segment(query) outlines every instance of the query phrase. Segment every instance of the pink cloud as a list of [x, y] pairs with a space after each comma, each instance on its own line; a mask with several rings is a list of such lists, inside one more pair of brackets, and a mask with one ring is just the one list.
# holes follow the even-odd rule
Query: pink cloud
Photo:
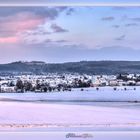
[[23, 31], [32, 29], [45, 22], [45, 19], [43, 17], [35, 15], [35, 14], [27, 12], [21, 12], [23, 13], [19, 13], [15, 15], [9, 16], [5, 18], [1, 18], [0, 21], [0, 28], [2, 29], [6, 29], [8, 31], [12, 31], [21, 32]]
[[45, 23], [46, 18], [45, 20], [45, 18], [34, 14], [35, 13], [27, 12], [21, 12], [23, 13], [19, 13], [11, 16], [5, 17], [0, 18], [0, 43], [16, 43], [22, 40], [21, 36], [20, 35], [24, 32], [30, 30], [32, 30], [36, 28], [40, 25], [44, 23]]
[[13, 43], [17, 43], [18, 42], [18, 38], [16, 37], [0, 37], [0, 41], [1, 45], [2, 43], [6, 44]]
[[4, 44], [3, 43], [5, 44], [16, 43], [18, 42], [18, 38], [16, 37], [0, 37], [0, 44]]
[[21, 13], [17, 15], [17, 21], [13, 22], [13, 26], [14, 24], [18, 31], [21, 31], [33, 29], [37, 27], [39, 25], [43, 24], [45, 22], [45, 18], [41, 17], [42, 16], [37, 16], [31, 13]]

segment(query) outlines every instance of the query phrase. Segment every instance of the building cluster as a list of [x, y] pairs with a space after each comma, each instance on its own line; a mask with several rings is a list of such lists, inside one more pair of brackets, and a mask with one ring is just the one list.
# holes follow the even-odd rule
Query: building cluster
[[0, 79], [0, 91], [1, 93], [8, 92], [46, 92], [59, 91], [63, 91], [68, 90], [66, 91], [71, 91], [71, 88], [78, 88], [91, 87], [110, 86], [114, 87], [115, 86], [140, 86], [140, 75], [138, 74], [131, 74], [121, 75], [123, 74], [115, 75], [91, 75], [81, 74], [83, 75], [77, 74], [56, 74], [52, 73], [54, 74], [40, 75], [28, 75], [8, 76], [1, 76]]

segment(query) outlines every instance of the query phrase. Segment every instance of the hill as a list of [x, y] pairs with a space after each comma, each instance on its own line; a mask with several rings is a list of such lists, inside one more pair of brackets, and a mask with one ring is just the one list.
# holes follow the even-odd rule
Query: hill
[[18, 61], [20, 62], [16, 62], [5, 64], [0, 64], [0, 73], [30, 73], [34, 74], [51, 73], [79, 73], [84, 74], [82, 73], [89, 74], [107, 74], [112, 75], [110, 74], [128, 73], [140, 73], [140, 61], [85, 61], [77, 62], [59, 63], [47, 63], [39, 61], [26, 62]]

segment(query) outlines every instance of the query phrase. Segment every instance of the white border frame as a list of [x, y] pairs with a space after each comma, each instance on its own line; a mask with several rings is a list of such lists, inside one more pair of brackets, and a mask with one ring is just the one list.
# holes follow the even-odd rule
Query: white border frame
[[[94, 132], [88, 131], [83, 131], [76, 132], [78, 131], [73, 132], [53, 131], [46, 132], [42, 131], [31, 131], [27, 132], [26, 130], [22, 132], [20, 130], [16, 132], [17, 131], [10, 130], [12, 131], [0, 131], [0, 137], [1, 139], [3, 135], [4, 136], [4, 140], [8, 140], [8, 139], [10, 136], [10, 140], [15, 140], [16, 138], [16, 136], [20, 136], [22, 140], [27, 140], [28, 137], [30, 139], [34, 137], [30, 137], [34, 135], [36, 136], [43, 135], [44, 137], [44, 134], [48, 135], [53, 133], [54, 135], [58, 133], [60, 133], [60, 135], [64, 135], [64, 139], [66, 139], [65, 136], [66, 133], [76, 133], [81, 134], [86, 133], [93, 134], [94, 137], [92, 138], [95, 140], [99, 140], [102, 138], [98, 137], [95, 136], [104, 135], [104, 139], [106, 139], [106, 136], [114, 134], [114, 136], [118, 135], [120, 136], [119, 139], [122, 140], [120, 139], [124, 140], [126, 134], [131, 135], [129, 134], [133, 134], [135, 136], [139, 136], [139, 140], [140, 138], [140, 131], [92, 131]], [[73, 3], [52, 3], [47, 2], [47, 3], [13, 3], [0, 3], [0, 7], [39, 7], [56, 6], [61, 6], [80, 7], [114, 7], [140, 7], [140, 2], [138, 3], [115, 3], [117, 2], [111, 3], [77, 3], [79, 2]], [[36, 138], [34, 139], [38, 140], [40, 139]], [[42, 140], [47, 140], [43, 138]], [[26, 136], [24, 139], [23, 136]], [[123, 133], [125, 135], [122, 135]], [[109, 138], [108, 136], [107, 139]], [[83, 139], [85, 138], [80, 138]], [[133, 139], [128, 139], [131, 140]], [[7, 135], [7, 139], [6, 137]], [[9, 134], [9, 137], [8, 136]], [[122, 139], [121, 137], [122, 136]]]
[[18, 7], [16, 6], [20, 7], [24, 7], [24, 6], [28, 7], [32, 7], [32, 6], [36, 7], [40, 7], [53, 6], [75, 6], [73, 7], [80, 6], [86, 6], [93, 7], [91, 6], [99, 7], [103, 7], [101, 6], [106, 7], [140, 7], [140, 2], [136, 3], [136, 2], [134, 3], [129, 3], [131, 2], [127, 3], [122, 2], [124, 3], [120, 3], [114, 2], [110, 3], [106, 2], [108, 3], [100, 3], [102, 2], [98, 3], [96, 2], [88, 3], [84, 2], [80, 3], [77, 2], [73, 3], [67, 3], [69, 2], [65, 3], [60, 2], [56, 3], [50, 2], [42, 3], [44, 2], [39, 3], [35, 2], [36, 3], [25, 3], [21, 2], [23, 3], [0, 3], [0, 7], [15, 7], [13, 6]]

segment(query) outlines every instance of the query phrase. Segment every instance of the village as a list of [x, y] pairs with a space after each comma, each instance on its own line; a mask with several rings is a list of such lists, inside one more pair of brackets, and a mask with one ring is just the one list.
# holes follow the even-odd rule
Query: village
[[[58, 91], [56, 92], [65, 91], [71, 91], [73, 87], [74, 88], [81, 88], [81, 92], [83, 89], [83, 88], [90, 87], [95, 87], [97, 91], [101, 87], [109, 86], [116, 90], [116, 87], [121, 86], [140, 86], [140, 75], [138, 74], [129, 74], [121, 75], [123, 74], [115, 75], [98, 75], [76, 74], [64, 74], [50, 73], [46, 75], [27, 75], [7, 76], [1, 76], [0, 79], [0, 93], [14, 93], [33, 92], [49, 92]], [[123, 89], [126, 90], [126, 88]], [[136, 90], [136, 88], [133, 89]]]

